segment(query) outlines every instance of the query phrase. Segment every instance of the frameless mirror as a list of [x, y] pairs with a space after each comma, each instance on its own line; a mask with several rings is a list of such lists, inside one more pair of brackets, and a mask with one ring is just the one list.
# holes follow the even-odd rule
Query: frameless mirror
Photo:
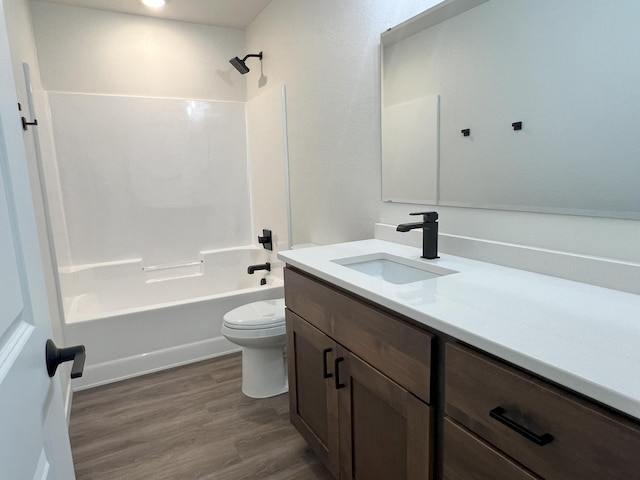
[[640, 42], [640, 2], [629, 0], [613, 2], [585, 2], [581, 0], [448, 0], [382, 35], [382, 102], [383, 200], [391, 201], [640, 219], [640, 62], [636, 60]]

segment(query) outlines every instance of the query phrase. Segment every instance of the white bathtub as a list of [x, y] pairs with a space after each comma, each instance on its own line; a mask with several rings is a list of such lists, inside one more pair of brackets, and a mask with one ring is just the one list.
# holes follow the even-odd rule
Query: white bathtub
[[[247, 265], [267, 262], [268, 252], [261, 248], [251, 246], [213, 251], [201, 252], [200, 257], [184, 266], [144, 265], [141, 259], [79, 266], [61, 270], [60, 274], [65, 314], [65, 345], [85, 344], [87, 354], [84, 375], [72, 383], [75, 391], [158, 370], [238, 351], [238, 347], [221, 336], [222, 317], [228, 311], [248, 302], [283, 297], [282, 267], [272, 268], [272, 272], [258, 271], [252, 275], [247, 274]], [[266, 279], [267, 285], [259, 285], [262, 278]]]

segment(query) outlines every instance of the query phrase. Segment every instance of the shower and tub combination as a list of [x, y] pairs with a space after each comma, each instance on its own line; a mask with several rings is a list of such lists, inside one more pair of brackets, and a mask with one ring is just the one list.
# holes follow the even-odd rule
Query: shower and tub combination
[[76, 381], [76, 389], [86, 388], [198, 360], [239, 351], [241, 347], [230, 342], [221, 335], [223, 316], [233, 309], [252, 302], [281, 298], [283, 294], [282, 268], [275, 268], [269, 272], [258, 272], [254, 275], [247, 275], [247, 265], [263, 263], [267, 257], [267, 251], [257, 245], [201, 252], [200, 260], [184, 264], [162, 265], [145, 267], [141, 259], [103, 263], [61, 269], [60, 276], [66, 321], [65, 338], [67, 344], [85, 344], [88, 359], [84, 376]]
[[[77, 390], [241, 350], [241, 346], [227, 340], [222, 334], [223, 315], [245, 304], [283, 298], [282, 263], [277, 260], [277, 249], [288, 248], [290, 236], [284, 86], [268, 89], [246, 102], [56, 92], [49, 92], [57, 170], [48, 174], [47, 184], [58, 198], [51, 201], [59, 278], [59, 290], [63, 305], [65, 345], [82, 344], [87, 348], [84, 377], [74, 380], [73, 389]], [[258, 235], [258, 226], [274, 227], [273, 252], [264, 248], [268, 242]]]

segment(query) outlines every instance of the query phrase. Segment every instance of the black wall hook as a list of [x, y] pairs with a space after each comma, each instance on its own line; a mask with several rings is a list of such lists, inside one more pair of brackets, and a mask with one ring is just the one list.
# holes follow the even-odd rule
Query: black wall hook
[[28, 122], [24, 116], [21, 117], [23, 130], [27, 131], [29, 125], [30, 126], [36, 126], [39, 124], [38, 123], [37, 119], [34, 119], [33, 122]]
[[521, 121], [517, 122], [515, 122], [511, 124], [512, 126], [514, 131], [522, 130], [522, 127], [523, 125]]
[[461, 130], [462, 135], [466, 137], [470, 136], [470, 129], [468, 128], [464, 129]]

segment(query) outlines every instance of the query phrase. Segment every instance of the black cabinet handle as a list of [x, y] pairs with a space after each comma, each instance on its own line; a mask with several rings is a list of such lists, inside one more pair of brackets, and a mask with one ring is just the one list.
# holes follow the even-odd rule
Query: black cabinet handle
[[552, 442], [554, 437], [550, 433], [545, 433], [541, 435], [538, 435], [505, 416], [506, 410], [501, 407], [496, 407], [489, 412], [491, 418], [496, 420], [511, 429], [515, 431], [534, 443], [540, 446], [543, 446]]
[[344, 357], [340, 357], [335, 359], [334, 363], [335, 379], [335, 388], [338, 389], [344, 388], [346, 385], [340, 382], [339, 375], [339, 367], [340, 363], [344, 361]]
[[328, 361], [327, 354], [331, 352], [333, 348], [327, 348], [323, 350], [323, 378], [328, 379], [326, 378], [330, 378], [334, 375], [332, 373], [328, 372]]
[[64, 348], [58, 348], [50, 338], [46, 343], [46, 348], [45, 350], [47, 370], [49, 377], [53, 377], [59, 365], [64, 362], [73, 361], [71, 373], [71, 378], [77, 378], [82, 376], [86, 357], [85, 349], [84, 345], [80, 345]]

